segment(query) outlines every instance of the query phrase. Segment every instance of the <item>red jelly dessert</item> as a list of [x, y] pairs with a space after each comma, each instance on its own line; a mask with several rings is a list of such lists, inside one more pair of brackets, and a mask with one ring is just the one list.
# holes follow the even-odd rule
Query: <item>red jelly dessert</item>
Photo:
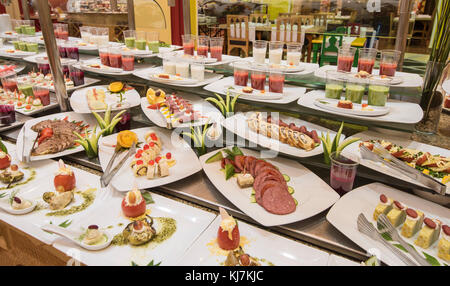
[[142, 196], [141, 192], [135, 187], [132, 191], [129, 191], [123, 199], [121, 204], [122, 210], [125, 216], [130, 217], [138, 217], [145, 214], [146, 210], [146, 203]]
[[352, 109], [353, 107], [353, 103], [349, 100], [340, 100], [337, 105], [337, 107], [349, 109]]
[[74, 189], [76, 185], [76, 181], [75, 176], [73, 172], [68, 165], [67, 167], [61, 159], [59, 162], [59, 168], [55, 175], [54, 180], [54, 184], [56, 191], [60, 192], [64, 192], [73, 190]]
[[238, 227], [235, 219], [231, 216], [222, 208], [220, 208], [220, 212], [222, 219], [218, 232], [217, 241], [220, 248], [224, 250], [233, 250], [239, 247], [240, 240], [240, 236]]

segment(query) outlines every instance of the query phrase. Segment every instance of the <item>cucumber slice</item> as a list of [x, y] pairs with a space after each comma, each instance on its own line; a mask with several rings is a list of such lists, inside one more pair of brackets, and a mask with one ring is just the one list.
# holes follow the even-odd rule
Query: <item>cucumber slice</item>
[[291, 195], [295, 192], [294, 188], [290, 186], [288, 186], [288, 190]]
[[374, 256], [370, 257], [367, 261], [366, 260], [364, 264], [367, 266], [380, 266], [379, 262], [376, 256]]
[[226, 164], [225, 168], [225, 172], [226, 180], [227, 180], [233, 176], [235, 175], [235, 171], [234, 166], [230, 164]]
[[284, 174], [283, 175], [283, 176], [286, 182], [289, 182], [290, 181], [290, 177], [288, 175]]
[[298, 201], [294, 198], [293, 198], [296, 206], [298, 206]]
[[251, 195], [250, 198], [250, 202], [252, 203], [256, 203], [256, 200], [254, 195]]
[[217, 153], [213, 155], [204, 162], [209, 163], [210, 163], [222, 160], [223, 156], [222, 152], [220, 151], [217, 152]]
[[255, 191], [254, 188], [252, 188], [251, 193], [253, 195], [255, 195]]

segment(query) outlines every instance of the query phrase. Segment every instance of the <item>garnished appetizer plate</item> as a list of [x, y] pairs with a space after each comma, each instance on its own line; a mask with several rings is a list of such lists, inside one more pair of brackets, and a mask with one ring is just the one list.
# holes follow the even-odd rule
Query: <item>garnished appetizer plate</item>
[[[419, 105], [415, 103], [393, 100], [388, 100], [385, 107], [389, 107], [389, 111], [387, 114], [378, 116], [366, 116], [344, 112], [344, 108], [339, 108], [335, 110], [329, 109], [330, 107], [324, 108], [329, 104], [323, 104], [320, 106], [316, 104], [317, 100], [324, 100], [326, 99], [324, 90], [315, 90], [305, 93], [299, 98], [297, 103], [302, 106], [319, 111], [346, 117], [366, 120], [371, 121], [388, 122], [408, 124], [414, 124], [420, 121], [423, 116], [423, 112]], [[372, 108], [372, 106], [368, 106], [368, 108]]]
[[174, 75], [169, 75], [165, 74], [162, 67], [157, 67], [153, 68], [149, 68], [137, 70], [133, 71], [133, 75], [148, 80], [169, 85], [183, 87], [198, 87], [206, 85], [219, 80], [223, 77], [223, 75], [207, 72], [204, 73], [204, 80], [202, 81], [197, 80], [190, 78], [185, 78]]
[[[51, 73], [44, 76], [41, 72], [30, 72], [26, 75], [20, 75], [17, 80], [25, 82], [32, 85], [36, 85], [47, 89], [51, 91], [55, 91], [53, 78]], [[64, 78], [66, 87], [66, 91], [70, 92], [91, 85], [100, 81], [101, 80], [88, 77], [84, 77], [84, 84], [75, 86], [73, 81], [69, 78]]]
[[235, 148], [226, 148], [203, 155], [200, 159], [203, 169], [211, 182], [228, 200], [253, 219], [264, 226], [276, 226], [300, 221], [308, 218], [327, 209], [339, 199], [339, 195], [327, 184], [312, 172], [297, 162], [283, 158], [276, 157], [275, 152], [258, 152], [246, 149], [234, 147]]
[[[73, 131], [83, 134], [87, 131], [89, 135], [92, 128], [97, 124], [93, 115], [84, 115], [73, 112], [57, 113], [33, 119], [26, 122], [20, 131], [17, 140], [17, 158], [23, 158], [23, 154], [27, 155], [31, 153], [30, 160], [33, 161], [59, 157], [83, 151], [83, 147], [75, 142], [77, 138]], [[37, 141], [32, 151], [34, 141]]]
[[[86, 232], [96, 227], [98, 232], [112, 237], [111, 245], [104, 249], [97, 251], [90, 251], [79, 247], [75, 243], [63, 238], [58, 238], [53, 245], [57, 249], [75, 258], [86, 265], [120, 265], [124, 266], [139, 265], [157, 265], [166, 266], [175, 264], [195, 240], [215, 218], [214, 214], [175, 201], [156, 194], [145, 193], [141, 194], [130, 192], [125, 196], [115, 191], [113, 196], [99, 208], [93, 210], [69, 226], [68, 230]], [[79, 250], [79, 256], [74, 252], [68, 252], [75, 247]], [[129, 217], [130, 213], [136, 213], [137, 217]], [[85, 240], [80, 236], [80, 241]], [[148, 198], [153, 201], [149, 203]], [[137, 203], [132, 204], [132, 200]], [[138, 209], [142, 208], [143, 212]]]
[[[397, 71], [394, 77], [384, 77], [380, 78], [378, 69], [373, 69], [372, 75], [368, 75], [364, 74], [363, 77], [372, 77], [378, 79], [386, 80], [386, 84], [392, 85], [396, 87], [421, 87], [423, 83], [423, 78], [417, 74], [402, 72]], [[326, 80], [326, 75], [329, 70], [337, 71], [336, 66], [325, 65], [316, 70], [314, 73], [315, 76]], [[346, 79], [350, 79], [356, 77], [361, 77], [361, 74], [358, 75], [357, 68], [352, 68], [352, 71], [349, 73], [342, 73], [342, 77]]]
[[380, 163], [362, 159], [360, 151], [360, 146], [363, 142], [370, 150], [376, 140], [394, 156], [419, 170], [424, 172], [442, 183], [447, 185], [446, 195], [450, 195], [450, 150], [413, 141], [409, 139], [410, 134], [398, 132], [390, 134], [382, 134], [372, 131], [366, 131], [353, 136], [362, 139], [346, 147], [343, 152], [346, 156], [356, 156], [359, 160], [360, 164], [379, 172], [407, 182], [426, 187], [420, 183], [414, 181], [407, 176], [392, 168]]
[[91, 113], [92, 111], [99, 112], [104, 112], [110, 105], [112, 110], [119, 110], [131, 108], [140, 104], [140, 95], [133, 87], [124, 87], [123, 92], [115, 93], [110, 91], [107, 85], [102, 85], [100, 86], [93, 86], [77, 90], [70, 96], [70, 103], [73, 110], [78, 113]]
[[314, 124], [295, 118], [279, 114], [276, 114], [277, 118], [272, 117], [271, 114], [264, 114], [257, 112], [249, 112], [247, 113], [238, 113], [231, 117], [226, 118], [222, 124], [225, 128], [243, 138], [264, 147], [268, 148], [274, 151], [298, 157], [308, 157], [317, 155], [323, 153], [323, 148], [319, 137], [323, 134], [330, 132], [330, 136], [334, 138], [335, 132]]
[[[306, 88], [287, 85], [285, 83], [283, 90], [283, 94], [280, 96], [274, 93], [270, 93], [266, 87], [267, 92], [261, 94], [261, 92], [253, 90], [251, 94], [242, 92], [242, 87], [237, 88], [234, 90], [240, 90], [239, 94], [241, 94], [239, 98], [251, 101], [271, 103], [278, 104], [286, 104], [297, 100], [306, 92]], [[209, 84], [203, 88], [214, 93], [226, 95], [229, 90], [230, 89], [226, 87], [234, 86], [234, 77], [227, 77]], [[271, 96], [275, 94], [276, 98], [275, 100], [274, 98], [270, 99], [264, 98], [268, 93]], [[236, 93], [230, 91], [230, 95], [234, 96]], [[259, 96], [263, 95], [263, 99]]]
[[27, 57], [31, 55], [35, 55], [37, 53], [35, 52], [31, 52], [25, 51], [15, 50], [13, 46], [7, 46], [3, 48], [0, 48], [0, 56], [4, 57], [13, 58], [22, 58]]
[[229, 85], [225, 86], [223, 92], [225, 93], [229, 92], [230, 94], [234, 96], [238, 95], [241, 97], [239, 98], [248, 99], [252, 99], [254, 98], [264, 100], [278, 100], [282, 98], [285, 94], [287, 92], [283, 93], [278, 93], [266, 91], [267, 89], [268, 91], [268, 84], [266, 84], [266, 86], [264, 90], [257, 90], [250, 87], [249, 86], [245, 87], [240, 86], [236, 85]]
[[[129, 190], [135, 185], [141, 189], [146, 189], [170, 183], [187, 177], [201, 170], [201, 166], [195, 153], [187, 143], [181, 138], [177, 136], [172, 136], [173, 132], [169, 130], [155, 127], [130, 130], [137, 135], [139, 144], [137, 151], [126, 161], [111, 181], [111, 183], [118, 191], [125, 192]], [[103, 170], [106, 168], [114, 152], [115, 146], [117, 143], [117, 133], [106, 137], [102, 137], [99, 141], [99, 159]], [[120, 154], [115, 162], [119, 162], [125, 154]]]
[[[25, 177], [20, 181], [12, 189], [4, 190], [0, 190], [1, 203], [13, 208], [12, 201], [10, 204], [10, 198], [14, 203], [14, 207], [19, 208], [24, 207], [27, 201], [37, 206], [32, 211], [22, 215], [14, 215], [0, 211], [0, 219], [33, 236], [47, 244], [51, 244], [51, 242], [58, 237], [40, 229], [41, 225], [50, 224], [63, 227], [68, 226], [87, 210], [91, 209], [95, 209], [97, 205], [102, 205], [110, 192], [108, 189], [100, 189], [99, 177], [91, 173], [73, 167], [65, 166], [62, 170], [58, 162], [51, 160], [43, 160], [24, 164], [15, 159], [15, 145], [5, 143], [12, 158], [12, 164], [17, 164], [19, 167], [19, 171], [24, 171]], [[71, 187], [74, 186], [73, 190], [61, 191], [63, 186]], [[27, 177], [28, 172], [33, 172], [33, 178]], [[14, 201], [14, 196], [20, 199]]]
[[236, 56], [233, 56], [222, 54], [222, 60], [218, 62], [216, 58], [215, 58], [200, 56], [195, 55], [193, 56], [189, 55], [185, 55], [183, 50], [178, 50], [180, 51], [176, 51], [168, 53], [160, 53], [159, 56], [160, 57], [164, 59], [167, 59], [175, 61], [183, 61], [191, 63], [199, 63], [212, 66], [213, 65], [217, 65], [228, 64], [234, 61], [240, 60], [240, 57]]
[[249, 57], [245, 58], [241, 58], [238, 63], [233, 62], [229, 65], [233, 67], [241, 62], [242, 61], [249, 62], [249, 65], [245, 67], [250, 70], [271, 71], [269, 70], [278, 71], [298, 76], [303, 75], [313, 74], [315, 70], [319, 68], [319, 64], [300, 62], [300, 66], [289, 65], [286, 61], [282, 60], [281, 65], [269, 65], [269, 59], [266, 59], [265, 64], [258, 64], [254, 63], [253, 57]]
[[[55, 95], [50, 93], [49, 97], [50, 99], [49, 104], [44, 106], [40, 100], [36, 100], [32, 95], [27, 97], [23, 94], [19, 92], [11, 92], [3, 90], [0, 86], [0, 103], [8, 105], [14, 105], [14, 110], [19, 113], [26, 115], [33, 115], [51, 109], [56, 108], [58, 105]], [[8, 106], [2, 106], [3, 109], [8, 109]], [[4, 110], [3, 113], [8, 113], [8, 111]]]
[[223, 115], [212, 105], [198, 96], [193, 94], [176, 94], [168, 95], [160, 89], [156, 90], [150, 89], [147, 92], [147, 97], [141, 97], [141, 108], [146, 116], [155, 124], [160, 127], [167, 128], [171, 122], [171, 128], [183, 128], [193, 126], [201, 126], [208, 122], [210, 123], [222, 121]]
[[323, 109], [329, 110], [334, 112], [355, 115], [372, 117], [373, 116], [381, 116], [389, 113], [390, 108], [388, 103], [386, 106], [378, 106], [368, 105], [366, 101], [361, 104], [353, 103], [350, 101], [325, 98], [321, 99], [322, 98], [317, 98], [314, 102], [315, 105]]
[[[433, 265], [449, 265], [448, 247], [450, 236], [450, 230], [448, 226], [450, 222], [450, 214], [447, 208], [410, 194], [398, 190], [380, 183], [373, 183], [353, 190], [342, 197], [331, 209], [327, 215], [327, 220], [343, 234], [367, 251], [375, 249], [379, 252], [379, 259], [389, 265], [405, 265], [392, 251], [381, 243], [372, 239], [358, 231], [357, 220], [361, 212], [376, 229], [377, 225], [376, 219], [382, 213], [386, 214], [389, 220], [394, 223], [400, 236]], [[384, 239], [406, 253], [405, 249], [397, 242], [392, 240], [389, 235], [384, 234]], [[446, 244], [447, 261], [438, 255], [439, 251]]]
[[[269, 232], [265, 230], [252, 226], [240, 220], [236, 223], [227, 219], [222, 219], [220, 215], [214, 220], [189, 249], [178, 263], [178, 265], [189, 266], [283, 266], [326, 266], [330, 254], [305, 245]], [[229, 229], [232, 234], [232, 241], [228, 237]], [[237, 230], [233, 232], [234, 228], [238, 229], [239, 234], [236, 235]]]

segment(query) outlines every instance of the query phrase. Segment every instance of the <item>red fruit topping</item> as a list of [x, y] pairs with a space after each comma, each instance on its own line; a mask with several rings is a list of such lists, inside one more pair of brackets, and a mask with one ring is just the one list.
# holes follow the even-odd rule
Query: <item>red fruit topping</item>
[[136, 221], [133, 223], [133, 227], [135, 230], [139, 230], [143, 228], [143, 224], [142, 221]]
[[443, 225], [442, 228], [443, 232], [447, 235], [450, 236], [450, 227], [447, 225]]
[[161, 157], [159, 156], [155, 158], [156, 163], [160, 163], [159, 162], [161, 159]]
[[432, 220], [429, 218], [425, 218], [424, 221], [425, 224], [429, 227], [433, 229], [437, 228], [436, 227], [436, 223]]
[[96, 225], [90, 225], [89, 224], [88, 229], [97, 229], [100, 228]]
[[158, 138], [156, 134], [157, 133], [151, 133], [150, 135], [151, 139], [156, 141]]
[[155, 145], [155, 143], [154, 142], [150, 142], [149, 145], [149, 146], [153, 148]]
[[143, 152], [143, 150], [142, 149], [138, 149], [137, 153], [140, 154], [144, 153]]
[[141, 158], [142, 156], [142, 152], [140, 153], [135, 154], [135, 158]]
[[151, 166], [153, 166], [155, 163], [155, 161], [153, 160], [151, 160], [147, 163]]
[[139, 160], [135, 163], [138, 165], [139, 165], [143, 164], [143, 160]]
[[248, 254], [244, 254], [239, 257], [241, 265], [243, 266], [247, 266], [250, 265], [250, 258]]
[[148, 150], [150, 148], [148, 144], [145, 144], [143, 147], [144, 150]]
[[406, 210], [406, 214], [411, 217], [413, 218], [417, 218], [418, 216], [417, 212], [413, 209], [409, 208]]
[[16, 202], [17, 204], [21, 204], [21, 202], [20, 198], [16, 197], [13, 198], [14, 202]]
[[396, 201], [394, 201], [394, 203], [398, 209], [402, 210], [404, 207], [400, 202]]
[[14, 164], [10, 166], [10, 167], [12, 171], [17, 171], [18, 169], [18, 165]]
[[170, 152], [169, 151], [166, 155], [167, 160], [168, 159], [171, 159], [172, 156]]
[[387, 198], [383, 193], [381, 196], [380, 194], [380, 201], [383, 203], [387, 203], [388, 199]]

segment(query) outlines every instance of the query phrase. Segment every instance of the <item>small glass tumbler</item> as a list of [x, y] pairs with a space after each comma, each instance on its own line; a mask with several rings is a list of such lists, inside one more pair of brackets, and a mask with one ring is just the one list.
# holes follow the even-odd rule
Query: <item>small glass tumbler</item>
[[346, 82], [337, 71], [329, 70], [326, 73], [325, 98], [338, 99], [340, 99], [342, 94], [345, 82]]
[[269, 43], [269, 63], [271, 64], [280, 65], [281, 63], [282, 56], [283, 52], [283, 47], [284, 43], [280, 41], [272, 41], [270, 42]]
[[382, 51], [381, 52], [381, 57], [379, 75], [381, 75], [393, 77], [395, 76], [396, 71], [401, 54], [401, 52], [396, 50], [384, 50]]
[[265, 61], [267, 49], [267, 41], [263, 40], [257, 40], [253, 42], [253, 59], [255, 63], [260, 64], [265, 64]]
[[193, 56], [194, 54], [194, 46], [195, 46], [194, 42], [195, 38], [195, 35], [189, 34], [185, 34], [187, 35], [182, 35], [182, 39], [184, 54], [191, 55]]
[[50, 96], [49, 89], [34, 85], [32, 88], [33, 94], [35, 98], [40, 100], [43, 106], [46, 106], [50, 104]]
[[132, 49], [136, 48], [135, 47], [136, 35], [136, 31], [134, 30], [127, 30], [123, 32], [124, 38], [124, 42], [126, 47]]
[[269, 92], [278, 93], [283, 93], [284, 83], [285, 77], [283, 73], [279, 72], [270, 72], [269, 77]]
[[153, 54], [155, 54], [159, 53], [159, 32], [157, 31], [147, 31], [146, 34], [147, 45], [149, 50], [152, 51]]
[[334, 152], [330, 154], [331, 167], [330, 170], [330, 186], [341, 196], [345, 195], [345, 194], [353, 189], [354, 180], [357, 172], [357, 168], [360, 163], [355, 159], [351, 159], [344, 156], [339, 152]]
[[208, 57], [209, 44], [210, 38], [207, 36], [198, 36], [197, 43], [197, 55], [200, 56]]
[[373, 69], [378, 51], [377, 49], [371, 48], [363, 48], [359, 50], [358, 67], [358, 72], [363, 71], [368, 72], [366, 73], [372, 74]]
[[131, 51], [123, 51], [121, 60], [122, 62], [122, 69], [125, 71], [133, 71], [134, 69], [134, 59], [135, 61], [134, 53]]
[[296, 43], [287, 43], [287, 54], [286, 61], [288, 65], [297, 66], [299, 66], [301, 58], [302, 45], [303, 44], [299, 43], [294, 42]]
[[73, 65], [69, 65], [69, 71], [70, 79], [74, 82], [74, 86], [79, 86], [84, 84], [84, 71], [76, 66], [76, 64], [71, 64]]
[[210, 40], [210, 57], [212, 58], [216, 58], [218, 62], [223, 60], [222, 59], [223, 46], [224, 38], [222, 37], [211, 37]]
[[240, 64], [239, 63], [235, 63], [234, 66], [234, 84], [238, 86], [242, 86], [246, 87], [248, 83], [248, 78], [249, 74], [247, 69], [245, 68], [245, 64], [249, 64], [248, 63], [244, 63]]
[[343, 46], [338, 48], [338, 59], [337, 70], [341, 72], [351, 72], [352, 67], [356, 50], [357, 49], [353, 47]]

